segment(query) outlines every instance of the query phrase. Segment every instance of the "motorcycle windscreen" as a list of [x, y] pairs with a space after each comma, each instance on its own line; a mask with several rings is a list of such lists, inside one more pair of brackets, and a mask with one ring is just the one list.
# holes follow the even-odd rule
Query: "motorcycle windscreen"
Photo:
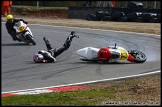
[[97, 59], [97, 54], [99, 50], [98, 48], [88, 47], [84, 48], [83, 48], [77, 51], [76, 53], [80, 56], [85, 58], [91, 60]]

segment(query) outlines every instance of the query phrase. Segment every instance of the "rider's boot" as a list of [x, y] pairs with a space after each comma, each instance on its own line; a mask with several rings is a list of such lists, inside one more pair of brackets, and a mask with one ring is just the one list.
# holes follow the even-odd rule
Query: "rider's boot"
[[11, 33], [9, 33], [11, 36], [14, 42], [15, 40], [16, 42], [16, 38], [15, 34]]
[[74, 37], [80, 38], [78, 37], [80, 36], [75, 35], [75, 32], [73, 30], [67, 38], [64, 44], [64, 45], [66, 48], [67, 50], [70, 46], [71, 42]]
[[17, 41], [22, 42], [22, 40], [18, 38], [16, 38]]
[[17, 41], [16, 40], [20, 42], [22, 41], [22, 40], [18, 38], [15, 34], [11, 34], [11, 36], [13, 40], [13, 41]]
[[79, 38], [79, 36], [75, 35], [75, 32], [73, 30], [68, 37], [67, 39], [73, 41], [71, 40], [75, 37]]
[[14, 42], [15, 41], [18, 40], [16, 38], [11, 36]]
[[22, 40], [16, 37], [12, 37], [13, 41], [17, 41], [16, 40], [20, 42], [22, 42]]
[[43, 37], [43, 39], [45, 42], [47, 49], [47, 50], [51, 50], [52, 49], [51, 45], [46, 37]]

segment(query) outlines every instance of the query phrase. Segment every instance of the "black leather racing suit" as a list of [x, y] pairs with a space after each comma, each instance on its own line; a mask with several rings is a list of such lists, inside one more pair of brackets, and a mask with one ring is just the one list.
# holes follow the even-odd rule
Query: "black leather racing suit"
[[72, 39], [74, 36], [75, 35], [72, 35], [68, 36], [68, 37], [62, 47], [56, 48], [53, 49], [50, 44], [48, 40], [44, 37], [43, 39], [45, 42], [47, 49], [47, 51], [40, 51], [37, 53], [43, 55], [44, 59], [45, 60], [40, 61], [42, 62], [49, 63], [54, 62], [57, 60], [55, 58], [69, 48], [71, 44]]

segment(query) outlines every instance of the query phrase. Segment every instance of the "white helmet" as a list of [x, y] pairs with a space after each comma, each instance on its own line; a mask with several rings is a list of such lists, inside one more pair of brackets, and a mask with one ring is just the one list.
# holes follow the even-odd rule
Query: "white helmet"
[[34, 54], [33, 59], [36, 63], [42, 61], [44, 59], [43, 55], [36, 53], [38, 54]]

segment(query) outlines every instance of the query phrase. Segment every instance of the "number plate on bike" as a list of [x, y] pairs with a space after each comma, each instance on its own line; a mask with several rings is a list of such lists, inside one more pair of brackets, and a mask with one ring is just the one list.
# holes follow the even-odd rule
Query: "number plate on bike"
[[120, 60], [126, 60], [128, 58], [128, 54], [126, 50], [120, 50], [121, 56]]
[[23, 26], [21, 26], [18, 28], [20, 32], [24, 31], [25, 29], [25, 27]]

